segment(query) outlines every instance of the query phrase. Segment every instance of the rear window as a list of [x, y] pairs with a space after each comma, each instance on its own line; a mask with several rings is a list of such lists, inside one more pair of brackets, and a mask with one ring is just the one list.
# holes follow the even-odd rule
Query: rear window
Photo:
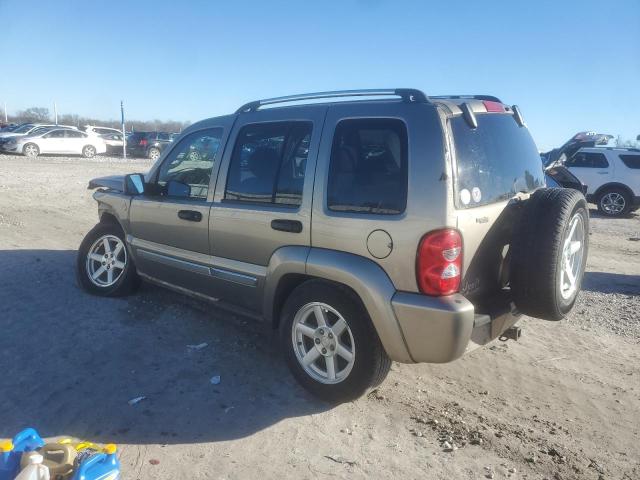
[[628, 168], [635, 169], [640, 169], [640, 154], [632, 155], [628, 155], [624, 154], [626, 155], [619, 155], [619, 156], [622, 161]]
[[564, 167], [585, 168], [607, 168], [609, 164], [604, 153], [588, 152], [578, 152], [572, 157], [564, 162]]
[[534, 142], [527, 128], [519, 126], [511, 115], [503, 114], [477, 114], [478, 125], [477, 129], [472, 129], [461, 116], [451, 119], [450, 123], [454, 138], [456, 154], [455, 179], [455, 203], [458, 208], [469, 208], [509, 199], [518, 192], [528, 193], [546, 184], [541, 160]]

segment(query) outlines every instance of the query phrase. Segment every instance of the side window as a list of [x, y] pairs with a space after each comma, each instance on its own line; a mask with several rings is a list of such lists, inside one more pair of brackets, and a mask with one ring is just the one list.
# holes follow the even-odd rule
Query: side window
[[565, 166], [570, 167], [593, 168], [607, 168], [609, 165], [605, 155], [601, 153], [589, 152], [577, 152], [572, 158], [565, 162]]
[[66, 137], [69, 138], [82, 138], [87, 136], [83, 133], [78, 131], [71, 130], [67, 130], [66, 133]]
[[406, 127], [402, 121], [395, 119], [356, 119], [341, 121], [336, 127], [331, 154], [327, 193], [328, 208], [333, 211], [344, 212], [385, 214], [399, 214], [405, 210], [407, 194], [407, 167], [408, 145]]
[[206, 199], [216, 154], [219, 148], [223, 132], [223, 128], [213, 128], [194, 132], [185, 137], [172, 149], [159, 169], [157, 180], [157, 184], [161, 186], [166, 193], [171, 194], [171, 190], [166, 188], [168, 182], [173, 181], [188, 186], [188, 197], [202, 200]]
[[619, 155], [620, 158], [625, 165], [627, 167], [631, 169], [640, 169], [640, 155], [635, 154], [637, 155]]
[[65, 134], [65, 130], [54, 130], [44, 136], [46, 138], [64, 138]]
[[160, 132], [162, 133], [158, 133], [158, 140], [167, 141], [169, 141], [170, 137], [168, 133], [164, 133]]
[[312, 126], [311, 122], [278, 122], [249, 125], [243, 127], [238, 135], [231, 159], [225, 193], [225, 200], [243, 202], [276, 204], [295, 207], [302, 203], [302, 194]]

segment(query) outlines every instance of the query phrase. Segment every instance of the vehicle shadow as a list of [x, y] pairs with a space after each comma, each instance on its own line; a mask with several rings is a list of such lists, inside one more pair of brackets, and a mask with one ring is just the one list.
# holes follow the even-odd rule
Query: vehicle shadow
[[617, 219], [631, 219], [640, 216], [639, 211], [632, 211], [624, 215], [613, 217], [603, 214], [596, 208], [589, 208], [589, 213], [590, 217], [597, 218], [616, 220]]
[[587, 271], [584, 275], [582, 286], [582, 290], [604, 293], [614, 293], [634, 295], [640, 295], [640, 275], [630, 275], [602, 272], [591, 272]]
[[[0, 357], [3, 367], [0, 377], [0, 438], [11, 437], [26, 426], [33, 426], [44, 436], [68, 435], [100, 442], [141, 443], [184, 443], [225, 440], [244, 437], [287, 418], [317, 413], [332, 407], [314, 399], [298, 386], [290, 375], [276, 347], [271, 329], [254, 321], [226, 313], [212, 305], [193, 300], [145, 283], [137, 295], [116, 299], [91, 296], [79, 289], [74, 278], [75, 251], [31, 250], [0, 250], [0, 319]], [[127, 401], [142, 396], [146, 398], [132, 406]], [[209, 380], [218, 374], [221, 382], [216, 386]], [[208, 343], [200, 351], [187, 346]]]

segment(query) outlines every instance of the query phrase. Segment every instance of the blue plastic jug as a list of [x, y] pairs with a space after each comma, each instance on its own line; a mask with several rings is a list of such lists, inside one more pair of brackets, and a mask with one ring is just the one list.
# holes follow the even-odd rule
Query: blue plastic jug
[[13, 480], [17, 474], [20, 468], [20, 460], [23, 452], [27, 452], [32, 451], [43, 446], [44, 442], [37, 432], [32, 428], [27, 428], [16, 435], [12, 441], [3, 442], [0, 446], [0, 480]]
[[96, 453], [81, 461], [70, 480], [116, 480], [119, 478], [120, 466], [116, 453], [117, 447], [113, 444], [107, 444], [104, 449], [104, 453]]

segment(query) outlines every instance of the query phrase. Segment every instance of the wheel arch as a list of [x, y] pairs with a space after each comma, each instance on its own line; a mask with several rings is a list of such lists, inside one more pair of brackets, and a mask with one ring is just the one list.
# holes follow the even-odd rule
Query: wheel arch
[[390, 279], [377, 263], [357, 255], [325, 249], [289, 246], [278, 249], [273, 255], [268, 267], [264, 290], [263, 313], [266, 320], [274, 327], [278, 326], [281, 309], [289, 294], [298, 286], [306, 281], [316, 279], [327, 281], [352, 293], [361, 303], [368, 313], [384, 348], [389, 356], [394, 360], [407, 363], [414, 363], [408, 351], [406, 343], [392, 307], [391, 300], [396, 291]]
[[635, 195], [634, 191], [627, 185], [619, 182], [611, 182], [604, 184], [598, 188], [594, 194], [594, 198], [599, 202], [599, 198], [605, 191], [616, 188], [621, 189], [625, 191], [633, 198]]

